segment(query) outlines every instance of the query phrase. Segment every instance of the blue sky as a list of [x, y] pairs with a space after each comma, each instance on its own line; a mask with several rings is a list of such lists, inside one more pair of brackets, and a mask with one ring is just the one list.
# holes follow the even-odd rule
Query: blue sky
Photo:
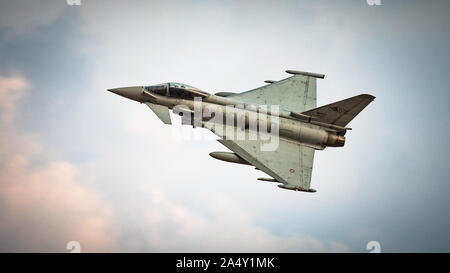
[[[67, 241], [78, 240], [85, 251], [343, 251], [366, 252], [367, 241], [379, 241], [384, 252], [448, 252], [450, 247], [449, 190], [449, 81], [450, 7], [448, 1], [382, 1], [383, 6], [370, 6], [364, 1], [266, 1], [257, 5], [241, 1], [82, 1], [81, 6], [68, 6], [63, 0], [45, 1], [2, 1], [0, 13], [0, 107], [2, 118], [0, 141], [0, 251], [65, 251]], [[170, 127], [165, 126], [145, 107], [106, 92], [106, 88], [174, 81], [187, 83], [211, 93], [222, 91], [242, 92], [261, 85], [265, 79], [283, 79], [287, 68], [327, 74], [325, 79], [318, 81], [318, 104], [322, 105], [362, 93], [370, 93], [378, 98], [350, 124], [346, 147], [316, 152], [312, 186], [319, 191], [314, 194], [300, 194], [257, 182], [256, 178], [265, 175], [246, 166], [237, 166], [213, 160], [207, 153], [226, 150], [213, 137], [207, 141], [176, 140]]]

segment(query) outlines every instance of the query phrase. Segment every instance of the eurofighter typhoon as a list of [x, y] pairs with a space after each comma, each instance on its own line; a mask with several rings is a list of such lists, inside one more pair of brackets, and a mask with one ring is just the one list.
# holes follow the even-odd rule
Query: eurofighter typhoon
[[267, 85], [242, 93], [220, 92], [213, 95], [188, 85], [172, 82], [148, 86], [137, 86], [109, 89], [107, 90], [124, 97], [145, 104], [166, 124], [171, 124], [169, 109], [175, 114], [181, 116], [181, 124], [209, 129], [219, 137], [218, 141], [233, 152], [215, 152], [209, 153], [213, 158], [239, 164], [251, 165], [267, 174], [271, 178], [257, 178], [262, 181], [279, 183], [278, 187], [295, 191], [312, 192], [317, 191], [310, 187], [312, 170], [315, 151], [331, 147], [344, 147], [346, 131], [352, 129], [345, 126], [364, 109], [375, 97], [368, 94], [362, 94], [320, 107], [316, 106], [316, 80], [325, 78], [322, 74], [290, 70], [286, 70], [292, 76], [279, 81], [265, 81]]

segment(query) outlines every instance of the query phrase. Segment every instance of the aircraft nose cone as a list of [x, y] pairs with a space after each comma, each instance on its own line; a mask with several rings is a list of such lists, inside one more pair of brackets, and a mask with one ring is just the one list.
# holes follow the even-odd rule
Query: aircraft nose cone
[[142, 93], [142, 86], [135, 86], [131, 87], [113, 88], [107, 90], [111, 92], [129, 99], [140, 101]]

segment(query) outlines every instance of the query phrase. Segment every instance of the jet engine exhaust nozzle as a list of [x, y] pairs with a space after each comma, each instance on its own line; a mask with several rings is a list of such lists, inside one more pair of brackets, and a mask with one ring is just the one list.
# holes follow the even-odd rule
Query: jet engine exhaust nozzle
[[332, 147], [343, 147], [345, 143], [345, 137], [334, 134], [329, 133], [326, 145]]

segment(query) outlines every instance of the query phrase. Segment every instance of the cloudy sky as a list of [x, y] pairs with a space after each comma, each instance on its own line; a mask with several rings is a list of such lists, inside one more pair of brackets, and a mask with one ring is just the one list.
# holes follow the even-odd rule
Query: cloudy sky
[[[333, 1], [122, 1], [81, 0], [81, 6], [68, 6], [65, 0], [30, 1], [2, 0], [0, 4], [0, 252], [45, 251], [66, 252], [67, 241], [79, 241], [83, 251], [156, 252], [254, 251], [259, 252], [365, 252], [368, 241], [378, 241], [383, 252], [450, 252], [449, 110], [450, 90], [450, 2], [382, 0], [382, 6], [369, 6], [365, 0]], [[173, 128], [164, 125], [144, 106], [107, 92], [106, 88], [176, 81], [189, 84], [211, 93], [222, 91], [241, 92], [262, 85], [265, 79], [277, 80], [287, 77], [286, 68], [327, 74], [325, 80], [318, 80], [318, 106], [363, 93], [370, 93], [378, 98], [350, 124], [346, 147], [330, 148], [316, 153], [312, 185], [319, 192], [311, 194], [282, 190], [269, 183], [256, 182], [265, 175], [249, 167], [221, 162], [210, 158], [208, 152], [226, 150], [212, 136], [206, 141], [178, 139]]]

